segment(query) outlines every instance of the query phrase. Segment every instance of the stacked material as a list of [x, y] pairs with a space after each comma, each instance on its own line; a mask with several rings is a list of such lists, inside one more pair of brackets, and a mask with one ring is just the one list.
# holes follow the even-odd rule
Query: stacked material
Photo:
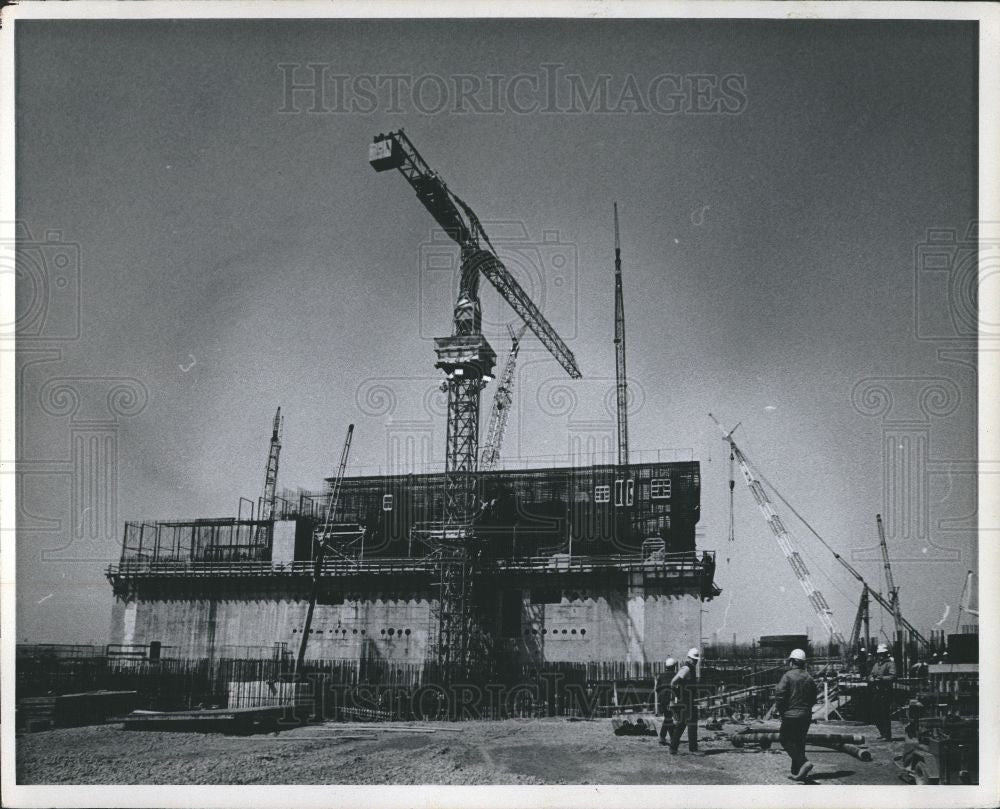
[[290, 727], [305, 722], [305, 717], [296, 714], [294, 706], [274, 706], [270, 707], [213, 709], [166, 712], [150, 711], [135, 711], [121, 719], [124, 730], [144, 730], [200, 732], [219, 732], [233, 734], [246, 734], [258, 732], [273, 732], [284, 726]]
[[132, 710], [138, 702], [137, 691], [115, 691], [99, 690], [89, 692], [22, 699], [18, 701], [18, 725], [29, 732], [55, 727], [66, 727], [101, 724], [111, 717]]

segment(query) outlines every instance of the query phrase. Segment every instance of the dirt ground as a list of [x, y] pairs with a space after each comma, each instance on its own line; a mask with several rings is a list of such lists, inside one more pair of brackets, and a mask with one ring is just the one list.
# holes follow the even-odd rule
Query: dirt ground
[[[615, 737], [609, 719], [577, 721], [558, 719], [489, 722], [393, 724], [390, 729], [371, 724], [330, 722], [248, 737], [172, 732], [125, 731], [118, 725], [49, 730], [17, 738], [17, 782], [23, 784], [394, 784], [788, 784], [789, 759], [777, 743], [768, 751], [735, 748], [727, 737], [742, 726], [726, 725], [724, 732], [700, 731], [700, 752], [692, 755], [683, 747], [675, 757], [653, 737]], [[873, 728], [849, 723], [813, 724], [812, 731], [863, 733], [874, 758], [868, 764], [841, 752], [810, 746], [807, 753], [814, 766], [812, 784], [900, 784], [892, 756], [901, 743], [882, 742]], [[895, 738], [902, 739], [902, 726], [895, 726]]]

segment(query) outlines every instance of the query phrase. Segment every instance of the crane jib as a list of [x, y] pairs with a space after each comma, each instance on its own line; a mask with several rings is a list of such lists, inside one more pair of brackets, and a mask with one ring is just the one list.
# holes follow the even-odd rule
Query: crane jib
[[494, 253], [483, 248], [483, 244], [492, 246], [478, 218], [469, 206], [450, 190], [437, 173], [432, 171], [403, 130], [378, 135], [369, 147], [369, 163], [379, 172], [397, 169], [407, 180], [424, 206], [446, 233], [462, 247], [466, 265], [479, 270], [488, 280], [573, 379], [582, 376], [573, 354], [529, 297]]

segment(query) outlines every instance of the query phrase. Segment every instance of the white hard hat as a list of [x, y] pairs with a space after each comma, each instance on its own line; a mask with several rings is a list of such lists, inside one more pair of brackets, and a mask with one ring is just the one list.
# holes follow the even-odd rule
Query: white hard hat
[[884, 643], [880, 643], [877, 648], [876, 653], [878, 654], [885, 653], [889, 653], [889, 647]]
[[677, 661], [672, 657], [668, 657], [665, 662], [665, 666], [668, 668], [676, 665]]
[[687, 657], [696, 661], [700, 660], [700, 654], [698, 648], [694, 647], [688, 651]]
[[798, 648], [793, 650], [790, 654], [788, 659], [792, 660], [801, 661], [806, 661], [806, 654], [804, 650]]

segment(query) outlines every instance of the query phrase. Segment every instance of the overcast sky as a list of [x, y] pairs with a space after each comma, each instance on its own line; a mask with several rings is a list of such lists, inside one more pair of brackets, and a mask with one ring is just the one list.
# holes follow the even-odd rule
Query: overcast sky
[[[905, 613], [919, 627], [952, 630], [966, 569], [974, 568], [976, 378], [961, 271], [922, 272], [914, 262], [929, 228], [964, 233], [976, 214], [976, 25], [932, 22], [601, 21], [308, 21], [18, 22], [18, 215], [38, 242], [51, 230], [79, 248], [80, 336], [75, 341], [21, 341], [21, 414], [23, 479], [18, 552], [18, 640], [106, 643], [112, 600], [102, 569], [117, 558], [123, 521], [234, 515], [239, 496], [259, 497], [274, 407], [286, 414], [279, 486], [315, 488], [334, 471], [347, 422], [357, 423], [350, 471], [384, 468], [398, 436], [433, 434], [433, 462], [443, 458], [444, 420], [434, 409], [433, 337], [448, 334], [454, 291], [435, 261], [458, 251], [431, 239], [432, 221], [399, 174], [376, 174], [366, 160], [373, 135], [402, 127], [451, 188], [474, 208], [514, 271], [576, 355], [585, 379], [572, 383], [532, 337], [527, 338], [504, 456], [565, 455], [573, 442], [614, 433], [606, 403], [614, 380], [612, 200], [620, 207], [629, 372], [638, 401], [629, 425], [633, 450], [675, 449], [702, 462], [702, 547], [718, 550], [720, 598], [707, 607], [703, 633], [727, 638], [818, 629], [818, 622], [741, 480], [735, 490], [735, 541], [730, 546], [726, 450], [708, 412], [732, 426], [750, 458], [827, 540], [880, 587], [875, 513], [910, 515], [889, 521], [889, 544]], [[107, 392], [131, 383], [140, 403], [115, 422], [117, 520], [98, 539], [75, 538], [71, 429], [108, 420]], [[861, 591], [790, 514], [787, 520], [843, 632], [849, 632]], [[484, 283], [484, 328], [503, 362], [512, 313]], [[84, 400], [73, 416], [45, 399], [67, 377]], [[287, 93], [288, 80], [304, 84], [321, 71], [327, 78], [326, 94]], [[45, 327], [73, 314], [65, 299]], [[31, 292], [21, 283], [20, 312], [30, 308]]]

